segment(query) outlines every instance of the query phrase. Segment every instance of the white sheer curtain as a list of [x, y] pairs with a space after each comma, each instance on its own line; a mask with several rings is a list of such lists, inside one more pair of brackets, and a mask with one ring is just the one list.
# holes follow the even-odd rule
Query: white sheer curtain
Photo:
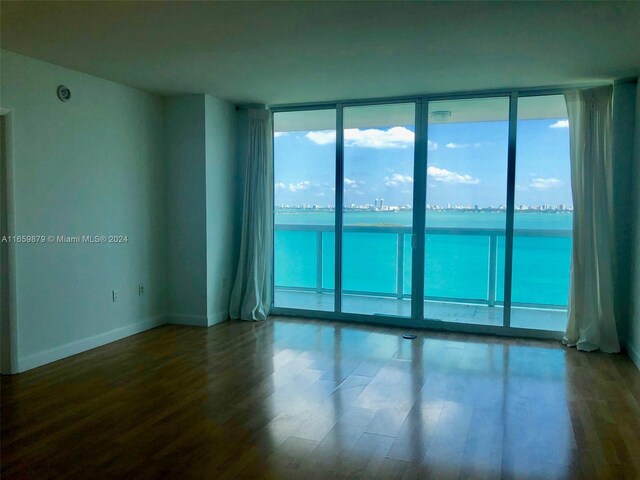
[[230, 318], [253, 321], [266, 319], [270, 310], [272, 291], [272, 263], [273, 221], [272, 217], [273, 193], [272, 129], [270, 111], [262, 109], [251, 109], [248, 113], [248, 127], [247, 150], [240, 254], [238, 268], [230, 301]]
[[611, 353], [620, 351], [613, 305], [613, 278], [614, 246], [612, 201], [612, 85], [570, 92], [565, 95], [570, 123], [571, 176], [574, 207], [573, 228], [573, 248], [572, 253], [568, 326], [562, 342], [586, 351], [598, 350]]

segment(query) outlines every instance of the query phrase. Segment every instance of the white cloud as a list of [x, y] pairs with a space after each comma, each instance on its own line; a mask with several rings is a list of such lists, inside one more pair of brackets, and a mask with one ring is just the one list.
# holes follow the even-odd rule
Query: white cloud
[[565, 120], [559, 120], [550, 126], [549, 128], [567, 128], [569, 127], [569, 123], [568, 119], [563, 119]]
[[395, 173], [390, 177], [384, 177], [384, 184], [388, 187], [394, 187], [400, 184], [406, 184], [413, 183], [413, 177], [407, 175], [403, 175]]
[[403, 175], [395, 173], [392, 176], [392, 180], [397, 181], [400, 183], [413, 183], [413, 179], [414, 178], [409, 175]]
[[529, 186], [536, 189], [542, 190], [546, 190], [546, 189], [559, 187], [563, 185], [563, 182], [559, 179], [553, 177], [549, 178], [534, 178], [529, 182]]
[[446, 144], [446, 148], [453, 149], [461, 149], [474, 147], [475, 148], [479, 148], [481, 145], [481, 143], [474, 143], [470, 144], [468, 143], [464, 144], [460, 144], [451, 142]]
[[[291, 183], [285, 188], [288, 188], [290, 192], [294, 193], [298, 191], [299, 190], [308, 190], [312, 183], [308, 180], [304, 180], [301, 182], [295, 183]], [[283, 185], [285, 184], [280, 184]], [[276, 187], [277, 189], [277, 184]]]
[[363, 185], [367, 182], [353, 180], [346, 177], [345, 177], [343, 182], [344, 182], [345, 187], [350, 187], [354, 189], [358, 187], [359, 185]]
[[430, 151], [434, 151], [438, 149], [438, 145], [437, 143], [430, 140], [428, 140], [428, 150]]
[[288, 132], [274, 132], [274, 137], [279, 137], [287, 135]]
[[413, 144], [415, 136], [412, 131], [404, 127], [396, 126], [387, 130], [373, 129], [367, 129], [363, 130], [357, 129], [345, 129], [344, 136], [345, 146], [352, 146], [374, 148], [378, 149], [395, 148], [405, 148]]
[[[404, 127], [396, 126], [386, 130], [378, 129], [345, 129], [344, 134], [344, 142], [346, 147], [361, 147], [381, 149], [392, 148], [406, 148], [413, 145], [415, 137], [415, 133]], [[311, 131], [304, 136], [309, 140], [320, 145], [335, 143], [336, 139], [336, 135], [335, 131]], [[429, 148], [434, 149], [438, 147], [435, 143], [429, 141]]]
[[466, 174], [461, 174], [443, 169], [434, 166], [430, 166], [427, 170], [427, 174], [432, 177], [437, 181], [446, 183], [463, 184], [477, 184], [481, 181]]
[[322, 145], [334, 143], [336, 142], [336, 135], [335, 131], [310, 131], [304, 136], [309, 140], [317, 144]]
[[279, 182], [275, 184], [275, 190], [277, 191], [281, 190], [286, 189], [286, 184], [282, 182]]

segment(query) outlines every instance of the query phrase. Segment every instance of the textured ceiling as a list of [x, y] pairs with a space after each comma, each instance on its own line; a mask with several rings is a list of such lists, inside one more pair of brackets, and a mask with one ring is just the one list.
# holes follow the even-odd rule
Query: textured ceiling
[[640, 70], [640, 2], [457, 2], [369, 2], [15, 2], [1, 1], [1, 34], [2, 48], [157, 93], [207, 93], [238, 103], [292, 103], [489, 89], [599, 82], [638, 74]]

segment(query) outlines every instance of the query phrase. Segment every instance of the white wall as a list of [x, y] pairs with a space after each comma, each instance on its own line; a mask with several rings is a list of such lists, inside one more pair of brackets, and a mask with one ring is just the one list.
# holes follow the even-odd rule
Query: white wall
[[[13, 284], [10, 279], [8, 266], [12, 257], [9, 250], [12, 246], [5, 242], [0, 242], [0, 373], [11, 373], [13, 363], [17, 362], [10, 346], [15, 342], [15, 338], [12, 334], [16, 327], [11, 325], [15, 317], [9, 310], [12, 303], [10, 291]], [[6, 178], [13, 173], [8, 155], [11, 149], [8, 145], [10, 135], [9, 116], [4, 110], [0, 110], [0, 236], [5, 237], [10, 235], [13, 231], [12, 223], [8, 220], [9, 212], [13, 210], [8, 206], [8, 200], [14, 196], [8, 192], [9, 184]]]
[[[127, 244], [16, 244], [17, 365], [13, 369], [23, 371], [167, 322], [207, 326], [228, 319], [228, 299], [238, 258], [239, 215], [236, 111], [233, 105], [205, 95], [158, 96], [9, 52], [1, 51], [2, 88], [0, 107], [11, 109], [13, 141], [16, 235], [127, 235]], [[64, 83], [72, 92], [71, 102], [63, 103], [56, 96], [56, 87]], [[112, 290], [119, 290], [119, 302], [112, 302]], [[138, 284], [144, 285], [144, 295], [138, 295]]]
[[636, 89], [635, 146], [634, 154], [635, 172], [633, 175], [633, 195], [630, 201], [630, 208], [629, 213], [633, 220], [633, 227], [631, 235], [631, 241], [630, 262], [632, 266], [631, 271], [631, 290], [630, 321], [627, 329], [625, 342], [627, 351], [640, 370], [640, 183], [638, 179], [640, 179], [640, 87]]
[[631, 297], [631, 264], [628, 260], [633, 226], [632, 197], [633, 193], [634, 147], [636, 88], [635, 82], [622, 82], [614, 85], [613, 104], [613, 208], [615, 231], [616, 263], [616, 275], [614, 279], [615, 305], [618, 333], [623, 343], [629, 328]]
[[165, 107], [167, 182], [167, 209], [169, 249], [168, 255], [169, 309], [168, 322], [181, 324], [209, 326], [227, 319], [230, 286], [234, 277], [239, 247], [237, 222], [239, 206], [236, 200], [237, 181], [236, 140], [236, 113], [233, 105], [207, 95], [179, 95], [165, 98]]
[[[163, 101], [157, 96], [108, 81], [5, 51], [1, 51], [1, 73], [2, 87], [0, 106], [12, 110], [16, 235], [128, 235], [128, 244], [19, 244], [16, 249], [16, 273], [18, 323], [17, 344], [19, 369], [24, 370], [160, 324], [166, 311], [165, 232], [165, 177], [163, 157]], [[72, 91], [71, 101], [62, 104], [55, 95], [58, 84], [66, 84]], [[119, 303], [112, 303], [112, 292], [119, 289]], [[146, 292], [139, 297], [138, 286], [142, 282]]]
[[205, 101], [206, 173], [206, 206], [207, 284], [208, 324], [214, 324], [229, 318], [229, 298], [236, 268], [239, 249], [239, 224], [241, 220], [241, 212], [240, 203], [236, 201], [238, 169], [236, 142], [236, 106], [207, 95]]
[[169, 322], [176, 323], [202, 325], [207, 325], [207, 278], [206, 213], [206, 167], [205, 110], [204, 95], [179, 95], [165, 98], [165, 150], [167, 170], [167, 224], [168, 252]]

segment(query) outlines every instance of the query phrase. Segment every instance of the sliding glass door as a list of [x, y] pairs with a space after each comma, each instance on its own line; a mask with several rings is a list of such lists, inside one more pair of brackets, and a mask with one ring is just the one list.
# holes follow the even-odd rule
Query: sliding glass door
[[409, 317], [411, 313], [411, 250], [414, 155], [415, 139], [415, 103], [401, 103], [397, 104], [347, 107], [343, 108], [344, 128], [343, 222], [342, 237], [342, 311], [347, 313], [378, 314]]
[[507, 217], [507, 160], [509, 136], [509, 97], [430, 101], [428, 111], [428, 147], [427, 160], [425, 267], [424, 314], [426, 318], [456, 322], [493, 325], [503, 325], [502, 298], [497, 286], [503, 285], [506, 223]]
[[493, 331], [497, 328], [559, 332], [565, 328], [568, 291], [572, 213], [570, 181], [568, 124], [563, 95], [519, 96], [518, 91], [484, 97], [444, 98], [360, 104], [336, 104], [292, 111], [290, 107], [274, 113], [274, 305], [276, 311], [311, 311], [332, 318], [387, 316], [390, 322], [415, 325], [426, 320], [446, 323], [450, 327], [472, 323], [474, 330]]

